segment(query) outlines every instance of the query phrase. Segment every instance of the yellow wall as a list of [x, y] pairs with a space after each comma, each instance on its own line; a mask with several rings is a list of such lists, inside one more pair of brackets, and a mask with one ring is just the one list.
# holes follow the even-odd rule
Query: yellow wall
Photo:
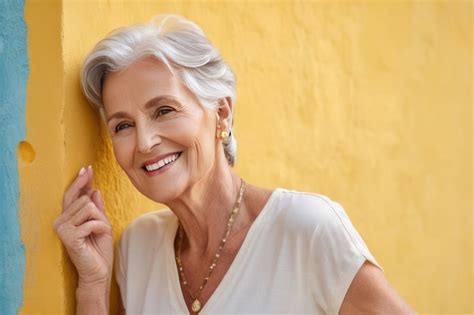
[[[236, 169], [247, 181], [269, 187], [283, 187], [322, 193], [341, 203], [385, 271], [385, 275], [401, 295], [420, 313], [472, 313], [472, 307], [472, 137], [472, 4], [468, 2], [339, 3], [325, 2], [217, 2], [66, 1], [52, 5], [31, 1], [27, 3], [26, 18], [29, 30], [31, 71], [28, 89], [27, 111], [27, 131], [38, 156], [34, 163], [21, 169], [22, 217], [23, 238], [27, 251], [24, 304], [21, 314], [52, 313], [73, 314], [75, 275], [50, 226], [59, 212], [62, 193], [82, 165], [93, 164], [97, 175], [96, 186], [102, 190], [116, 238], [132, 218], [159, 206], [138, 195], [114, 160], [109, 141], [96, 113], [88, 106], [80, 91], [78, 73], [83, 58], [98, 40], [115, 27], [147, 20], [159, 13], [175, 13], [185, 15], [199, 24], [235, 70], [238, 81], [236, 131], [239, 147]], [[117, 291], [114, 286], [111, 299], [114, 312]]]
[[[65, 92], [63, 82], [64, 67], [62, 61], [61, 36], [61, 19], [62, 7], [59, 1], [31, 1], [25, 4], [25, 18], [28, 30], [29, 75], [27, 88], [26, 111], [26, 140], [34, 153], [27, 160], [20, 158], [18, 163], [20, 182], [20, 217], [23, 242], [25, 246], [26, 266], [23, 293], [23, 304], [20, 314], [61, 314], [63, 310], [62, 301], [72, 294], [64, 290], [64, 273], [63, 267], [65, 258], [62, 254], [61, 248], [52, 228], [52, 223], [60, 211], [62, 202], [62, 196], [66, 183], [64, 175], [65, 157], [65, 149], [63, 143], [63, 128], [62, 117], [64, 109], [63, 99]], [[25, 145], [18, 152], [20, 157], [24, 156]]]

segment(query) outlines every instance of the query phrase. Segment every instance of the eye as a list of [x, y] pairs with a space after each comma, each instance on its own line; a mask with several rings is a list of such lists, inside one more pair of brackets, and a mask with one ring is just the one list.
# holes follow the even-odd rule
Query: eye
[[170, 112], [174, 111], [174, 109], [170, 107], [160, 107], [160, 109], [159, 107], [155, 113], [155, 117], [160, 117], [158, 116], [164, 115]]
[[132, 125], [131, 124], [126, 122], [122, 122], [118, 124], [115, 128], [115, 132], [117, 133], [122, 130], [127, 128]]

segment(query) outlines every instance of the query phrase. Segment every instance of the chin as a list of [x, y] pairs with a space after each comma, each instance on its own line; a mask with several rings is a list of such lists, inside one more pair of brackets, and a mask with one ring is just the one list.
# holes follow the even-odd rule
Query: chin
[[162, 178], [154, 178], [156, 179], [147, 178], [146, 175], [139, 173], [144, 171], [140, 169], [138, 173], [133, 171], [128, 172], [122, 168], [126, 174], [133, 186], [143, 195], [149, 199], [155, 202], [164, 204], [177, 198], [182, 192], [182, 178], [178, 177], [171, 180], [167, 179], [165, 185]]
[[161, 192], [152, 192], [144, 193], [142, 192], [143, 195], [157, 203], [166, 204], [177, 198], [176, 194], [167, 193]]
[[161, 187], [165, 185], [159, 185], [144, 187], [136, 187], [143, 195], [157, 203], [167, 204], [172, 201], [178, 198], [183, 192], [183, 190], [178, 188], [183, 186], [178, 184], [178, 179], [171, 185], [166, 185], [166, 187]]

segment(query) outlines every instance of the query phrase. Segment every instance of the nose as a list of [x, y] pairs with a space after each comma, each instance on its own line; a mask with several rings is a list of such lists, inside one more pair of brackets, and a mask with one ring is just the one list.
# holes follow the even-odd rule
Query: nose
[[162, 140], [157, 129], [153, 127], [151, 123], [146, 123], [139, 126], [137, 123], [136, 129], [137, 145], [137, 150], [142, 153], [148, 153], [152, 151], [155, 146], [160, 144]]

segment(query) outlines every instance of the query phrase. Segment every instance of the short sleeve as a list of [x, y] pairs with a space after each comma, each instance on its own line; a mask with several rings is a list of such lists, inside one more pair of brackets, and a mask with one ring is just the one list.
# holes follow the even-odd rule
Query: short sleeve
[[126, 289], [126, 279], [124, 263], [123, 254], [123, 248], [124, 238], [123, 240], [124, 235], [122, 235], [122, 237], [115, 249], [115, 255], [114, 263], [115, 275], [116, 281], [120, 289], [120, 291], [122, 302], [125, 308], [126, 308], [126, 298], [127, 294]]
[[310, 255], [312, 270], [312, 277], [311, 281], [314, 286], [315, 298], [327, 314], [338, 314], [344, 298], [355, 276], [366, 260], [367, 260], [383, 270], [372, 255], [362, 238], [353, 226], [343, 208], [338, 203], [326, 198], [327, 207], [322, 208], [321, 221], [314, 231], [311, 241]]

